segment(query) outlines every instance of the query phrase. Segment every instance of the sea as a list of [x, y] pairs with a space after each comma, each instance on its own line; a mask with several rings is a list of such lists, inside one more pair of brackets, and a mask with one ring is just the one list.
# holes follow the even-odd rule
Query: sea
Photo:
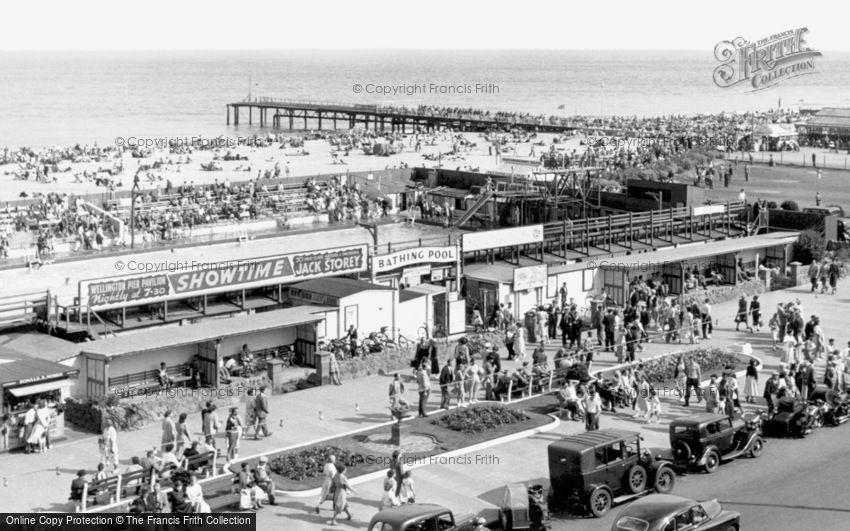
[[562, 115], [649, 116], [727, 112], [825, 106], [850, 107], [850, 52], [823, 52], [813, 73], [784, 81], [768, 89], [757, 91], [742, 85], [720, 89], [712, 80], [716, 65], [712, 50], [700, 51], [417, 51], [365, 50], [323, 51], [276, 51], [78, 52], [0, 52], [0, 147], [71, 145], [114, 142], [116, 137], [173, 138], [231, 136], [245, 136], [271, 130], [248, 126], [244, 114], [240, 126], [226, 126], [226, 104], [252, 97], [317, 100], [364, 104], [438, 105]]

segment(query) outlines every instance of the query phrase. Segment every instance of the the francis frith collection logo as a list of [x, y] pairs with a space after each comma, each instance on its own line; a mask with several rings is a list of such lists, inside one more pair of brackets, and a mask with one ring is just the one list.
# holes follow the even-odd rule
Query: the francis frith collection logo
[[808, 28], [791, 29], [754, 42], [748, 41], [742, 37], [718, 43], [714, 50], [715, 57], [721, 64], [715, 68], [713, 76], [715, 84], [722, 88], [727, 88], [748, 82], [754, 91], [771, 87], [783, 81], [802, 75], [815, 73], [815, 58], [823, 56], [820, 52], [809, 47], [805, 39]]

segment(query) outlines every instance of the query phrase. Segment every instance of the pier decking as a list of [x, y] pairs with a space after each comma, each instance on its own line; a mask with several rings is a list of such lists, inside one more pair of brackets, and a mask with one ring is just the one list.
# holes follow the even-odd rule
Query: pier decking
[[506, 116], [486, 115], [469, 113], [423, 112], [409, 108], [322, 101], [281, 100], [264, 97], [256, 97], [249, 100], [227, 104], [227, 125], [240, 125], [240, 111], [247, 111], [249, 125], [254, 125], [256, 112], [258, 126], [294, 130], [300, 121], [304, 130], [308, 129], [308, 121], [315, 123], [320, 130], [329, 126], [334, 130], [340, 125], [349, 130], [361, 124], [366, 129], [399, 131], [403, 133], [417, 128], [430, 129], [445, 127], [467, 131], [481, 131], [491, 129], [517, 129], [559, 133], [573, 130], [578, 127], [564, 122], [552, 123], [542, 119], [511, 118]]

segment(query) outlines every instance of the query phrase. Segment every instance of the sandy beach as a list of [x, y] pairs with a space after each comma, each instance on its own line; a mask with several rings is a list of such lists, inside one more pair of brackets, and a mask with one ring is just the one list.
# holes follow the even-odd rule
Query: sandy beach
[[[388, 156], [365, 155], [361, 149], [352, 149], [348, 157], [341, 157], [345, 164], [335, 163], [331, 155], [332, 147], [327, 140], [307, 140], [302, 148], [280, 149], [279, 143], [269, 147], [239, 146], [229, 151], [234, 155], [247, 156], [249, 160], [219, 161], [223, 171], [203, 171], [200, 166], [213, 160], [213, 150], [196, 150], [191, 155], [191, 164], [170, 164], [149, 172], [158, 180], [141, 179], [141, 186], [145, 189], [165, 188], [169, 179], [175, 188], [183, 183], [208, 184], [216, 180], [233, 182], [246, 181], [257, 176], [257, 171], [273, 170], [276, 164], [280, 165], [282, 178], [288, 166], [290, 178], [302, 178], [313, 175], [342, 174], [348, 171], [382, 170], [406, 165], [410, 167], [438, 167], [437, 160], [426, 160], [425, 156], [443, 154], [442, 167], [454, 169], [476, 169], [509, 173], [513, 170], [508, 162], [498, 163], [495, 155], [488, 155], [489, 144], [482, 133], [462, 133], [471, 147], [465, 147], [456, 155], [451, 155], [453, 140], [450, 134], [439, 134], [434, 145], [423, 143], [420, 152], [416, 152], [411, 142], [413, 135], [406, 135], [404, 149], [401, 153]], [[93, 179], [81, 183], [75, 182], [74, 174], [110, 168], [119, 163], [117, 158], [109, 161], [79, 163], [61, 162], [59, 168], [71, 170], [50, 174], [51, 182], [46, 183], [16, 179], [12, 172], [19, 170], [16, 164], [0, 165], [0, 202], [21, 199], [21, 192], [25, 192], [31, 198], [40, 193], [96, 194], [106, 192], [106, 188], [95, 184]], [[167, 149], [155, 149], [148, 158], [133, 158], [128, 150], [122, 154], [124, 172], [115, 177], [123, 184], [115, 190], [130, 189], [137, 167], [159, 161], [178, 160], [181, 156], [170, 154]], [[533, 147], [537, 156], [548, 150], [556, 135], [539, 134], [533, 142], [546, 144], [532, 146], [532, 142], [509, 143], [509, 152], [502, 155], [528, 158]], [[579, 149], [579, 136], [558, 143], [558, 149]], [[527, 170], [516, 164], [513, 169], [517, 174]], [[298, 154], [302, 149], [310, 155]]]

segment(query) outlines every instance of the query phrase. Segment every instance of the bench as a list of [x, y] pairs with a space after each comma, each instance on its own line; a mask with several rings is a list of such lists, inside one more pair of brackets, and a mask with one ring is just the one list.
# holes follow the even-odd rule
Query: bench
[[116, 475], [100, 480], [93, 480], [85, 484], [83, 488], [83, 492], [80, 500], [73, 500], [81, 503], [81, 511], [85, 513], [90, 498], [94, 498], [92, 504], [97, 504], [97, 497], [101, 497], [108, 496], [107, 504], [117, 501], [118, 495], [120, 488], [120, 476]]
[[207, 481], [202, 484], [204, 499], [213, 512], [225, 509], [238, 509], [238, 505], [240, 500], [240, 495], [238, 487], [233, 483], [234, 474], [227, 474], [216, 479]]
[[[110, 377], [108, 386], [111, 392], [122, 391], [126, 392], [132, 389], [136, 391], [149, 389], [160, 388], [159, 375], [159, 369], [153, 369], [114, 377]], [[181, 364], [165, 368], [166, 372], [174, 385], [184, 384], [191, 380], [190, 369], [189, 364]]]
[[162, 484], [170, 484], [170, 476], [174, 471], [181, 470], [187, 470], [195, 474], [202, 473], [205, 478], [213, 477], [217, 475], [217, 452], [213, 451], [209, 451], [182, 460], [179, 467], [173, 464], [163, 467], [160, 473], [161, 476], [168, 476], [161, 479]]

